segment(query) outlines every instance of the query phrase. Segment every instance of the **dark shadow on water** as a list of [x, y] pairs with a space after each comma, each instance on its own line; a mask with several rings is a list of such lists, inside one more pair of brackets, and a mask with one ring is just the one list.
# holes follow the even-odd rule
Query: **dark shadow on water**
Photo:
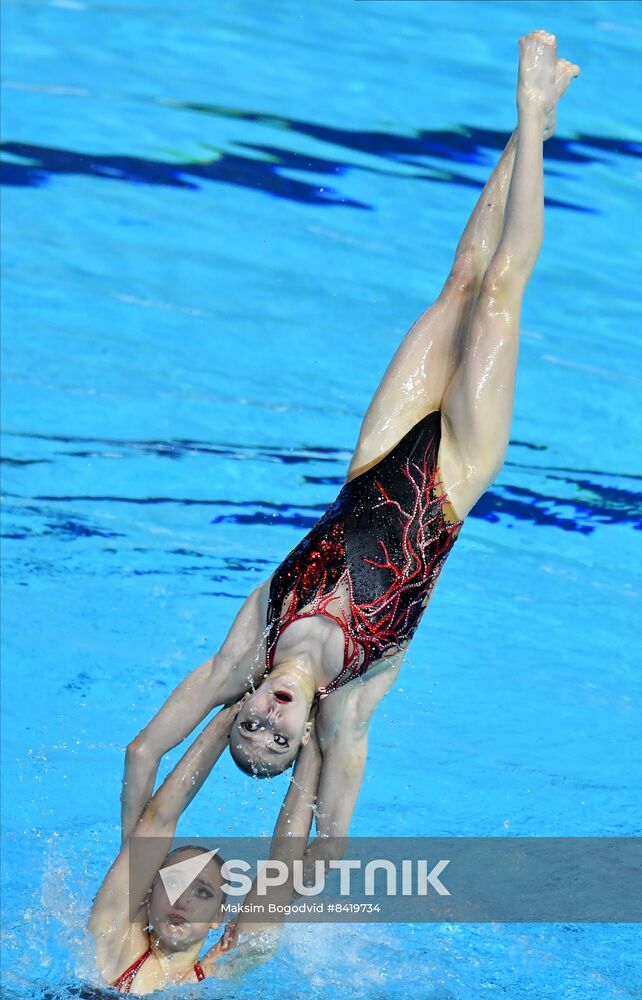
[[[544, 493], [531, 489], [509, 485], [495, 486], [488, 490], [471, 511], [469, 517], [494, 522], [526, 522], [539, 526], [548, 526], [589, 535], [599, 526], [622, 524], [642, 531], [642, 510], [640, 493], [608, 487], [582, 480], [580, 490], [570, 497]], [[37, 504], [71, 504], [87, 502], [113, 505], [120, 504], [150, 507], [165, 505], [184, 507], [210, 507], [219, 512], [209, 521], [213, 525], [228, 525], [292, 527], [302, 531], [310, 530], [326, 509], [327, 504], [282, 504], [265, 501], [240, 501], [175, 497], [134, 497], [107, 495], [39, 495], [31, 499]], [[50, 511], [35, 505], [28, 508], [20, 506], [13, 511], [10, 500], [24, 498], [6, 493], [7, 512], [23, 516], [29, 510], [45, 519], [45, 530], [8, 533], [2, 537], [16, 539], [53, 535], [67, 541], [96, 536], [106, 538], [125, 537], [119, 533], [88, 525], [79, 518], [66, 514], [52, 519]], [[577, 480], [567, 479], [570, 484], [579, 485]]]
[[[287, 465], [308, 464], [312, 462], [336, 462], [349, 457], [349, 450], [324, 446], [311, 446], [303, 445], [291, 448], [266, 445], [251, 445], [219, 444], [189, 439], [144, 440], [108, 439], [38, 433], [25, 433], [6, 431], [5, 436], [72, 445], [72, 450], [65, 449], [55, 454], [81, 458], [111, 458], [120, 459], [135, 458], [143, 455], [176, 460], [183, 460], [202, 455], [212, 455], [228, 459], [276, 462]], [[14, 462], [18, 465], [31, 464], [31, 459], [6, 459], [9, 463]], [[115, 456], [113, 449], [123, 449]]]
[[[353, 199], [340, 197], [334, 190], [287, 177], [279, 173], [279, 164], [254, 158], [225, 153], [210, 160], [177, 163], [125, 155], [99, 155], [30, 144], [7, 142], [0, 145], [0, 151], [32, 161], [30, 165], [0, 160], [0, 184], [12, 186], [40, 187], [54, 176], [89, 176], [105, 180], [176, 188], [198, 191], [204, 182], [216, 182], [258, 190], [278, 198], [309, 204], [330, 206], [339, 205], [362, 209], [371, 209], [369, 205]], [[342, 173], [345, 169], [342, 164], [326, 161], [322, 172], [318, 164], [305, 168], [306, 158], [302, 156], [297, 169], [328, 173], [333, 176]]]
[[[5, 142], [0, 148], [7, 155], [31, 162], [0, 161], [0, 183], [10, 186], [40, 187], [53, 176], [78, 175], [108, 180], [197, 191], [206, 183], [215, 182], [261, 191], [273, 197], [318, 206], [340, 206], [373, 211], [373, 205], [341, 195], [337, 190], [324, 184], [286, 176], [285, 170], [337, 179], [352, 170], [424, 182], [456, 185], [481, 190], [484, 182], [452, 167], [457, 166], [490, 167], [508, 140], [509, 133], [463, 125], [449, 130], [418, 130], [409, 135], [378, 131], [341, 129], [312, 122], [213, 105], [166, 102], [167, 106], [190, 112], [251, 123], [291, 135], [300, 135], [381, 161], [381, 166], [304, 153], [281, 145], [229, 140], [252, 155], [216, 150], [210, 158], [174, 162], [120, 154], [97, 154], [17, 142]], [[579, 165], [604, 161], [607, 154], [642, 157], [642, 145], [627, 140], [579, 134], [571, 138], [554, 136], [545, 145], [545, 162]], [[547, 197], [547, 206], [595, 214], [594, 207]]]
[[[207, 115], [250, 122], [304, 135], [334, 145], [400, 162], [414, 163], [416, 157], [431, 157], [459, 163], [488, 164], [487, 150], [498, 152], [503, 150], [510, 136], [508, 132], [462, 125], [455, 129], [441, 130], [417, 130], [411, 135], [380, 131], [343, 129], [303, 120], [210, 104], [166, 101], [167, 106]], [[574, 163], [587, 163], [605, 159], [593, 153], [615, 153], [642, 158], [642, 144], [629, 140], [577, 133], [571, 138], [554, 136], [545, 143], [547, 160]]]
[[[324, 502], [308, 503], [302, 502], [280, 503], [266, 501], [184, 497], [173, 495], [132, 497], [126, 495], [60, 494], [31, 497], [5, 492], [6, 514], [17, 515], [21, 523], [7, 530], [6, 538], [21, 539], [50, 533], [68, 541], [87, 537], [118, 538], [120, 533], [90, 523], [83, 514], [70, 514], [69, 505], [80, 503], [150, 506], [170, 505], [212, 508], [211, 524], [292, 527], [305, 532], [313, 526], [344, 483], [344, 471], [349, 452], [339, 448], [300, 445], [295, 448], [231, 444], [223, 445], [191, 440], [148, 441], [115, 439], [95, 439], [34, 433], [7, 432], [7, 437], [37, 440], [66, 445], [50, 453], [49, 461], [76, 459], [133, 460], [144, 457], [211, 462], [213, 457], [234, 461], [260, 461], [301, 467], [300, 488], [326, 486]], [[509, 459], [504, 466], [510, 475], [536, 474], [540, 489], [497, 483], [476, 504], [469, 517], [495, 522], [523, 522], [589, 534], [597, 527], [620, 524], [642, 531], [642, 496], [637, 486], [642, 476], [628, 473], [531, 464]], [[538, 453], [546, 452], [546, 444], [514, 440], [510, 447]], [[28, 476], [32, 459], [25, 458], [14, 465], [14, 476]], [[24, 528], [25, 517], [35, 514], [40, 520], [39, 529]], [[174, 548], [174, 555], [197, 557], [197, 552]], [[332, 463], [334, 470], [320, 474], [319, 463]], [[67, 508], [59, 513], [49, 505], [65, 504]], [[631, 488], [612, 484], [615, 479], [631, 484]], [[240, 559], [239, 570], [247, 569]]]

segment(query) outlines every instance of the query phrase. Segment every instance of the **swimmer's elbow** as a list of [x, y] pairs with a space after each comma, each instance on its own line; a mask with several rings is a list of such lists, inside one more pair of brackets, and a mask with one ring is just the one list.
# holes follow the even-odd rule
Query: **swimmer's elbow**
[[146, 772], [157, 765], [163, 751], [153, 744], [152, 740], [143, 732], [138, 735], [127, 745], [125, 754], [126, 758], [126, 766], [127, 774], [131, 776], [142, 772]]
[[126, 757], [133, 762], [135, 761], [144, 759], [148, 754], [148, 743], [142, 733], [141, 733], [128, 743], [126, 750]]
[[156, 766], [163, 754], [170, 750], [184, 739], [184, 733], [168, 732], [167, 728], [155, 717], [126, 747], [126, 761], [134, 766], [145, 767]]

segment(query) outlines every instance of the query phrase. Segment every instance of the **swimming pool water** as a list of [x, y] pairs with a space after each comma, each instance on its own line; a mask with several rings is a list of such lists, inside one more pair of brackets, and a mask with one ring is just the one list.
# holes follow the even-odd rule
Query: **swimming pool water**
[[[116, 850], [123, 749], [185, 673], [215, 650], [245, 595], [278, 563], [337, 493], [370, 396], [400, 338], [439, 290], [465, 220], [514, 123], [515, 39], [535, 26], [551, 30], [582, 72], [560, 108], [558, 135], [546, 145], [546, 243], [526, 297], [515, 416], [507, 464], [466, 524], [396, 685], [373, 721], [368, 770], [352, 829], [356, 835], [639, 835], [641, 697], [638, 646], [640, 575], [640, 202], [639, 62], [642, 51], [642, 12], [638, 3], [289, 2], [159, 3], [9, 0], [4, 5], [3, 145], [3, 636], [3, 993], [15, 999], [69, 995], [92, 976], [82, 930], [87, 908]], [[538, 998], [609, 1000], [642, 995], [637, 928], [627, 925], [362, 925], [287, 927], [279, 959], [236, 984], [208, 982], [194, 995], [288, 997]], [[178, 832], [270, 834], [287, 778], [254, 785], [223, 760], [181, 824]]]

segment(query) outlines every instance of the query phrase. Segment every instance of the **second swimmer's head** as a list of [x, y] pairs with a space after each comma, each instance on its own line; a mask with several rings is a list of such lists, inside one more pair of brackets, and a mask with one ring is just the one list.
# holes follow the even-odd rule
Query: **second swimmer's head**
[[224, 880], [221, 872], [223, 861], [218, 855], [211, 857], [194, 878], [186, 879], [184, 872], [180, 872], [180, 865], [200, 855], [210, 853], [203, 847], [187, 845], [169, 852], [153, 883], [147, 902], [148, 927], [153, 939], [165, 955], [187, 950], [197, 944], [204, 942], [210, 930], [219, 928], [224, 918], [225, 895], [223, 889]]
[[308, 720], [313, 697], [297, 679], [283, 676], [275, 677], [270, 675], [263, 682], [243, 703], [230, 731], [229, 744], [230, 753], [236, 764], [247, 774], [257, 777], [271, 777], [281, 773], [293, 763], [301, 746], [306, 744], [310, 738], [311, 726]]

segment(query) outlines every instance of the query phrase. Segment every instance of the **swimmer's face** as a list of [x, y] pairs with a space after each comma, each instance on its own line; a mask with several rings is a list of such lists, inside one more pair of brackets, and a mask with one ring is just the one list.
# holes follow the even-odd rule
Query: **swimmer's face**
[[[148, 917], [150, 932], [161, 944], [166, 951], [182, 951], [205, 939], [210, 929], [219, 928], [222, 918], [223, 895], [220, 862], [214, 857], [172, 904], [167, 894], [171, 891], [173, 878], [177, 886], [181, 884], [170, 871], [163, 880], [158, 876], [154, 883], [148, 905]], [[172, 852], [163, 863], [163, 867], [174, 865], [203, 853], [197, 848], [186, 847]]]
[[310, 703], [305, 693], [297, 683], [283, 677], [272, 680], [268, 677], [252, 695], [245, 700], [233, 724], [230, 734], [230, 752], [237, 763], [242, 769], [259, 777], [281, 773], [293, 762], [301, 745], [308, 742], [311, 728], [308, 722]]

